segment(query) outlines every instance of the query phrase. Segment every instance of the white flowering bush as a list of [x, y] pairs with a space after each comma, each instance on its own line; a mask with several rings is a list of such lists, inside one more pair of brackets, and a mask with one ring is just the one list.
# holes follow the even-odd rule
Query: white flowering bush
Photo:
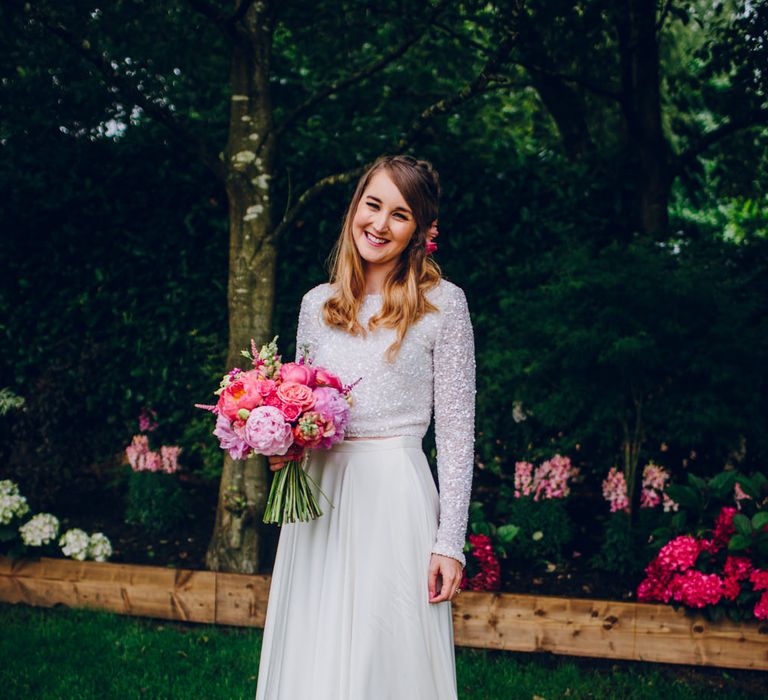
[[96, 561], [103, 562], [107, 560], [112, 554], [113, 550], [110, 541], [103, 533], [98, 532], [91, 535], [89, 539], [88, 552], [89, 557]]
[[53, 555], [57, 544], [65, 556], [81, 561], [90, 558], [96, 561], [106, 561], [113, 553], [111, 543], [104, 533], [98, 532], [91, 535], [79, 528], [71, 528], [58, 537], [60, 525], [59, 519], [51, 513], [38, 513], [19, 526], [18, 521], [31, 510], [26, 499], [21, 493], [17, 484], [10, 480], [0, 480], [0, 542], [5, 543], [0, 552], [14, 557], [23, 556], [26, 548], [33, 547], [47, 549]]
[[48, 544], [56, 538], [59, 528], [59, 520], [53, 515], [49, 513], [40, 513], [35, 515], [27, 522], [19, 528], [22, 541], [25, 545], [37, 547]]
[[81, 561], [87, 558], [89, 543], [89, 535], [84, 530], [77, 528], [72, 528], [63, 534], [59, 540], [59, 544], [63, 553], [67, 556]]
[[29, 511], [29, 506], [25, 497], [20, 494], [18, 487], [12, 480], [0, 480], [0, 525], [10, 525], [14, 518], [19, 518], [24, 515]]

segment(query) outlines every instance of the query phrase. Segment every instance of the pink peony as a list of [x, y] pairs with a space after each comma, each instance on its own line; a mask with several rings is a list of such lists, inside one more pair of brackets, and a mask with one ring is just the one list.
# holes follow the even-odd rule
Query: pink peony
[[315, 387], [316, 377], [316, 370], [309, 365], [294, 363], [287, 363], [282, 365], [280, 372], [280, 377], [283, 383], [293, 382], [311, 387]]
[[315, 403], [315, 397], [311, 388], [305, 385], [294, 382], [285, 382], [280, 384], [276, 392], [277, 396], [283, 403], [297, 405], [302, 411], [307, 411], [313, 408]]
[[259, 389], [260, 380], [258, 372], [252, 370], [241, 374], [239, 378], [227, 386], [220, 395], [217, 405], [218, 413], [227, 417], [230, 421], [236, 418], [239, 410], [243, 409], [250, 410], [263, 404], [263, 398]]
[[247, 444], [251, 446], [255, 452], [266, 456], [277, 455], [284, 455], [293, 442], [293, 437], [291, 427], [279, 410], [272, 406], [261, 406], [252, 410], [245, 424], [244, 433], [244, 438]]
[[339, 391], [339, 392], [343, 391], [343, 387], [340, 378], [323, 368], [316, 368], [316, 383], [318, 387], [330, 387]]
[[244, 440], [242, 435], [235, 431], [230, 421], [222, 414], [217, 415], [217, 422], [213, 434], [220, 439], [220, 447], [228, 451], [231, 458], [237, 460], [244, 459], [250, 454], [250, 447]]

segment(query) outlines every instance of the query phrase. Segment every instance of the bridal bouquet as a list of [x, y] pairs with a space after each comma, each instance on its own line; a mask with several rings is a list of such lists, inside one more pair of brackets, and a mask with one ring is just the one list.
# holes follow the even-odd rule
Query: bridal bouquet
[[308, 479], [320, 490], [318, 485], [307, 473], [305, 467], [310, 449], [327, 449], [342, 440], [348, 420], [352, 385], [344, 387], [339, 378], [324, 368], [312, 365], [304, 352], [297, 363], [283, 363], [277, 352], [277, 336], [257, 352], [252, 339], [250, 351], [241, 351], [251, 362], [254, 368], [246, 371], [236, 367], [223, 377], [216, 394], [220, 397], [215, 405], [194, 404], [199, 408], [211, 411], [217, 418], [214, 434], [233, 459], [244, 459], [255, 453], [267, 456], [287, 455], [291, 460], [275, 473], [263, 519], [265, 523], [305, 522], [323, 515], [308, 484]]

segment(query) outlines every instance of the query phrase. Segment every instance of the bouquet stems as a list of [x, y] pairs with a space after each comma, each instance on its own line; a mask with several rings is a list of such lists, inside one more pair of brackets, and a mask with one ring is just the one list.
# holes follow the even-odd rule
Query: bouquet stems
[[322, 514], [314, 494], [309, 485], [310, 480], [330, 503], [329, 499], [322, 491], [317, 483], [308, 474], [305, 468], [308, 458], [307, 453], [301, 461], [292, 460], [276, 472], [271, 487], [264, 515], [263, 522], [281, 525], [298, 521], [305, 522], [316, 519]]

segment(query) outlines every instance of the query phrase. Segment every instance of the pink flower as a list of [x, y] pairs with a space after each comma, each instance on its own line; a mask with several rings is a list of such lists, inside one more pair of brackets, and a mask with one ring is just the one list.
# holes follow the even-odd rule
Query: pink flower
[[725, 562], [723, 571], [726, 576], [735, 578], [737, 580], [744, 580], [749, 578], [753, 568], [752, 562], [749, 558], [742, 556], [738, 556], [728, 555]]
[[132, 439], [132, 443], [126, 447], [125, 452], [131, 467], [134, 471], [139, 471], [139, 459], [149, 451], [148, 438], [146, 435], [135, 435]]
[[768, 590], [768, 571], [758, 569], [754, 569], [750, 574], [749, 579], [752, 584], [755, 591], [764, 590]]
[[277, 388], [277, 385], [275, 381], [270, 379], [262, 379], [259, 383], [259, 392], [261, 396], [265, 398], [275, 393]]
[[690, 569], [694, 564], [701, 550], [701, 545], [695, 537], [684, 535], [675, 538], [662, 547], [657, 556], [656, 560], [663, 569], [669, 571]]
[[343, 388], [341, 381], [336, 375], [323, 368], [318, 367], [316, 370], [316, 383], [318, 387], [330, 387], [336, 389], [341, 392]]
[[427, 255], [432, 254], [438, 250], [438, 246], [433, 240], [438, 237], [439, 233], [438, 226], [438, 220], [434, 220], [431, 225], [426, 235], [426, 251]]
[[330, 440], [335, 434], [336, 430], [333, 421], [329, 418], [327, 419], [319, 413], [312, 411], [304, 414], [293, 429], [293, 434], [295, 442], [300, 445], [310, 448], [317, 447], [324, 438]]
[[534, 501], [545, 499], [566, 498], [570, 493], [568, 479], [578, 474], [578, 469], [573, 467], [569, 458], [556, 454], [553, 458], [542, 463], [536, 471], [533, 482], [534, 494]]
[[181, 451], [181, 448], [177, 446], [161, 446], [160, 450], [161, 466], [163, 472], [168, 473], [175, 473], [179, 468], [178, 461], [178, 457]]
[[471, 534], [468, 539], [472, 545], [471, 555], [480, 564], [480, 571], [470, 578], [463, 574], [460, 587], [466, 590], [498, 590], [500, 586], [500, 565], [498, 559], [493, 551], [490, 539], [485, 535]]
[[139, 430], [142, 432], [153, 432], [158, 426], [156, 419], [158, 414], [152, 409], [147, 407], [143, 407], [139, 415]]
[[611, 513], [615, 512], [628, 510], [629, 504], [627, 493], [627, 488], [624, 474], [615, 467], [612, 467], [602, 484], [602, 492], [604, 497], [609, 503]]
[[217, 415], [217, 422], [213, 434], [220, 439], [220, 447], [228, 451], [231, 458], [237, 460], [245, 459], [250, 454], [251, 448], [245, 441], [241, 431], [236, 431], [230, 421], [222, 414]]
[[713, 536], [713, 541], [719, 546], [725, 546], [729, 541], [731, 537], [735, 532], [735, 528], [733, 524], [733, 518], [738, 509], [731, 507], [722, 508], [716, 521]]
[[240, 375], [238, 379], [227, 386], [220, 395], [217, 405], [219, 414], [223, 414], [231, 421], [236, 418], [239, 410], [243, 409], [250, 410], [262, 404], [263, 400], [259, 387], [261, 380], [260, 376], [256, 370], [251, 370]]
[[244, 433], [244, 438], [247, 444], [256, 452], [263, 455], [284, 455], [293, 442], [291, 426], [285, 419], [282, 413], [276, 408], [272, 406], [261, 406], [252, 410], [245, 424]]
[[528, 462], [521, 461], [515, 463], [515, 474], [514, 478], [515, 486], [515, 497], [518, 498], [530, 495], [533, 491], [533, 473], [534, 465]]
[[734, 577], [726, 577], [723, 581], [723, 597], [730, 601], [735, 601], [741, 592], [741, 586], [738, 579]]
[[294, 382], [284, 382], [278, 386], [277, 392], [277, 396], [283, 403], [296, 405], [303, 411], [307, 411], [313, 408], [316, 400], [311, 388], [305, 385]]
[[764, 620], [768, 620], [768, 592], [763, 593], [760, 599], [756, 605], [754, 609], [754, 614], [757, 619]]
[[316, 370], [312, 367], [308, 365], [295, 363], [287, 363], [282, 365], [280, 372], [280, 377], [283, 383], [292, 382], [305, 385], [310, 387], [314, 387], [316, 379]]
[[320, 448], [327, 449], [343, 439], [349, 416], [349, 404], [340, 392], [332, 388], [319, 386], [313, 390], [316, 400], [314, 410], [320, 414], [326, 419], [333, 422], [335, 429], [334, 435], [325, 434], [320, 443]]
[[744, 500], [751, 500], [751, 497], [743, 491], [743, 489], [739, 483], [737, 482], [734, 487], [734, 498], [739, 506], [739, 501]]
[[690, 569], [680, 574], [675, 575], [670, 584], [673, 599], [689, 607], [703, 608], [708, 605], [715, 605], [721, 600], [723, 593], [723, 581], [717, 574], [706, 574], [694, 569]]

